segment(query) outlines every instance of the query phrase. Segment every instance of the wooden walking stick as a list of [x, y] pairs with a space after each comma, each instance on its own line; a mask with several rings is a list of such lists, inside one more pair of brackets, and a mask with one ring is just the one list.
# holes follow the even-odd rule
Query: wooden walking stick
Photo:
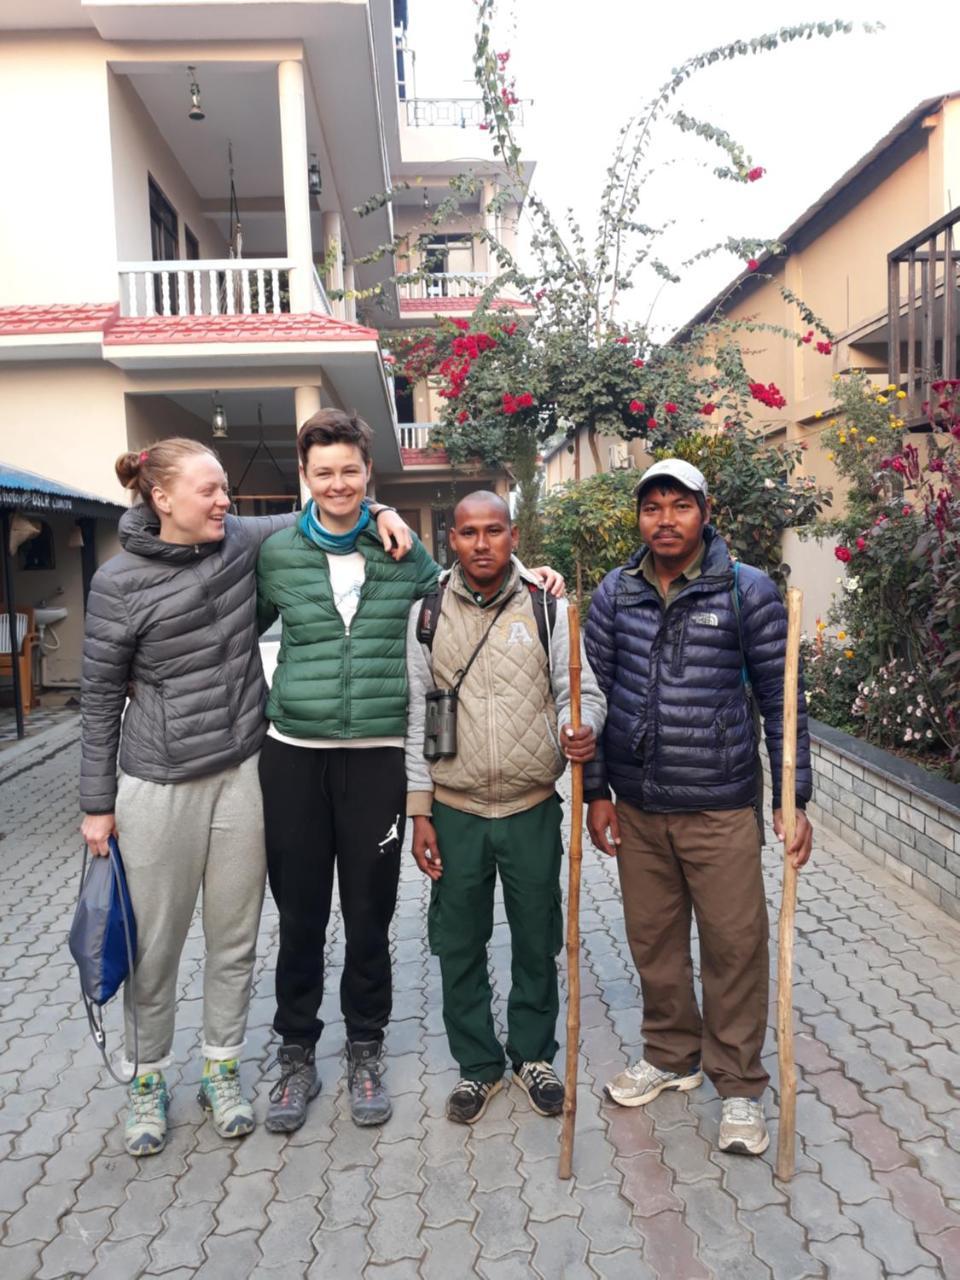
[[[566, 1056], [561, 1137], [558, 1177], [565, 1180], [571, 1177], [577, 1101], [577, 1084], [580, 1035], [579, 907], [582, 853], [583, 764], [572, 763], [571, 833], [569, 852], [569, 874], [566, 939], [568, 1000], [566, 1030]], [[579, 618], [576, 601], [570, 600], [567, 612], [569, 640], [570, 703], [571, 725], [579, 730], [581, 722], [581, 670]]]
[[780, 1090], [780, 1113], [776, 1173], [781, 1180], [789, 1180], [795, 1172], [795, 1126], [797, 1081], [794, 1053], [792, 988], [797, 876], [797, 871], [787, 853], [796, 834], [796, 771], [798, 678], [802, 592], [792, 587], [787, 590], [788, 627], [784, 679], [783, 712], [783, 749], [781, 798], [784, 832], [784, 870], [779, 926], [778, 982], [778, 1047]]

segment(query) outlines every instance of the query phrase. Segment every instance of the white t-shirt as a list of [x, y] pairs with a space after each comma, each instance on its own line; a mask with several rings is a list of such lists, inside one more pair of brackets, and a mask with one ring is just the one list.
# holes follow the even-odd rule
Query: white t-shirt
[[[361, 552], [356, 551], [342, 555], [326, 555], [334, 601], [348, 634], [357, 611], [365, 577], [365, 558]], [[353, 749], [387, 747], [403, 748], [404, 737], [372, 737], [352, 739], [297, 738], [282, 734], [271, 723], [267, 735], [289, 745], [310, 748], [348, 748]]]

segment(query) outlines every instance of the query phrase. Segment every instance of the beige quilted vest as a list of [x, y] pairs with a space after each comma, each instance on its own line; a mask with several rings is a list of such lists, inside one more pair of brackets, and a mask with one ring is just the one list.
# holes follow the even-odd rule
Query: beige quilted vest
[[[566, 765], [558, 746], [556, 710], [551, 690], [547, 657], [539, 637], [530, 592], [513, 569], [510, 603], [500, 616], [460, 688], [457, 757], [436, 762], [430, 767], [437, 800], [451, 807], [492, 819], [531, 809], [554, 793], [554, 784]], [[458, 672], [464, 667], [499, 606], [478, 607], [467, 594], [455, 572], [445, 593], [432, 649], [433, 676], [438, 687], [453, 688]]]

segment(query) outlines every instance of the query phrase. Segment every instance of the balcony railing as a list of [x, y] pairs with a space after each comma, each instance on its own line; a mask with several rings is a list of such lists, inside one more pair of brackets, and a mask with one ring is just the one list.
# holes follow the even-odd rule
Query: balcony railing
[[[224, 259], [220, 260], [187, 260], [120, 263], [119, 268], [121, 283], [121, 308], [126, 316], [181, 316], [275, 314], [289, 311], [289, 273], [292, 265], [288, 259]], [[316, 280], [314, 286], [317, 305], [325, 304], [329, 314], [329, 302]]]
[[958, 290], [958, 268], [960, 264], [960, 246], [956, 245], [955, 229], [960, 223], [960, 211], [958, 207], [889, 254], [888, 318], [889, 330], [888, 358], [890, 381], [908, 392], [903, 415], [911, 424], [926, 421], [928, 416], [922, 410], [923, 401], [936, 402], [929, 384], [939, 378], [955, 378], [960, 364], [960, 294]]
[[474, 272], [470, 273], [431, 273], [418, 279], [398, 282], [400, 300], [410, 300], [446, 297], [455, 298], [467, 298], [479, 296], [486, 287], [491, 278], [487, 273]]
[[407, 449], [427, 449], [433, 447], [431, 437], [434, 430], [434, 424], [399, 424], [399, 437], [401, 447]]
[[[405, 109], [407, 127], [479, 127], [485, 119], [482, 99], [430, 98], [413, 97], [404, 99], [402, 103]], [[518, 103], [513, 107], [515, 123], [523, 125], [523, 103]]]

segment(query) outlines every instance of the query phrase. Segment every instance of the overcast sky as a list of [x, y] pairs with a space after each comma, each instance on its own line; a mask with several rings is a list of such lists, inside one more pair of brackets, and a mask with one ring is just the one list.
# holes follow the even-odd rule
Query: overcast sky
[[[696, 77], [677, 101], [690, 113], [725, 128], [768, 173], [749, 187], [717, 182], [710, 170], [722, 157], [663, 125], [658, 153], [670, 163], [659, 168], [640, 216], [650, 221], [665, 217], [679, 220], [670, 248], [674, 261], [729, 235], [775, 238], [921, 100], [960, 89], [955, 53], [960, 44], [960, 5], [852, 2], [824, 8], [781, 0], [740, 0], [734, 5], [685, 0], [655, 5], [639, 0], [502, 0], [498, 48], [509, 47], [519, 96], [533, 100], [523, 138], [525, 156], [537, 162], [535, 186], [557, 214], [571, 204], [588, 228], [592, 227], [606, 167], [620, 126], [669, 76], [672, 68], [694, 53], [800, 22], [836, 18], [885, 23], [885, 31], [815, 40], [709, 69]], [[475, 96], [471, 56], [475, 11], [472, 0], [410, 0], [409, 44], [416, 52], [417, 96]], [[670, 333], [731, 279], [741, 265], [727, 254], [691, 269], [682, 285], [666, 289], [657, 299], [652, 319], [657, 328]], [[654, 297], [646, 288], [620, 319], [644, 320]], [[480, 131], [464, 148], [467, 156], [480, 154], [488, 141]]]

